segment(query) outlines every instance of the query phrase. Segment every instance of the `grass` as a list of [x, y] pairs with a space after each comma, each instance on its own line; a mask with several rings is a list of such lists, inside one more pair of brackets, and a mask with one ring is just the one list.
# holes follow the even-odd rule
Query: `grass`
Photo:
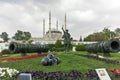
[[[89, 69], [104, 68], [110, 69], [111, 68], [119, 68], [119, 65], [107, 64], [104, 62], [99, 61], [92, 59], [88, 59], [88, 58], [76, 55], [77, 54], [87, 54], [87, 52], [70, 52], [67, 54], [62, 53], [64, 52], [58, 52], [55, 56], [60, 58], [61, 62], [59, 65], [45, 66], [44, 67], [41, 63], [41, 59], [44, 57], [32, 58], [34, 59], [28, 59], [17, 61], [9, 61], [4, 63], [0, 63], [0, 67], [7, 67], [16, 69], [20, 71], [39, 71], [50, 72], [59, 71], [68, 72], [72, 70], [77, 70], [83, 72], [85, 72], [89, 70]], [[118, 53], [114, 54], [110, 54], [112, 55], [112, 57], [108, 57], [111, 59], [120, 61], [120, 54]], [[16, 56], [20, 56], [17, 54], [11, 54], [13, 55], [9, 55], [9, 57], [14, 56], [12, 57]]]

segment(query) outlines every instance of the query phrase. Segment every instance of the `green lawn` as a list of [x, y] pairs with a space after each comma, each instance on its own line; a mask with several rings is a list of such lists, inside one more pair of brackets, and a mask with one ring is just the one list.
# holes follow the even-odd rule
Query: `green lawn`
[[[118, 68], [120, 67], [118, 63], [118, 65], [108, 64], [104, 62], [99, 61], [92, 59], [88, 59], [88, 58], [76, 55], [77, 54], [87, 54], [87, 52], [70, 52], [66, 54], [65, 54], [62, 52], [58, 52], [55, 56], [60, 58], [61, 62], [59, 65], [45, 66], [41, 65], [41, 59], [44, 57], [40, 57], [31, 59], [22, 60], [14, 61], [9, 61], [4, 63], [0, 63], [0, 67], [7, 67], [16, 69], [20, 71], [41, 71], [48, 72], [59, 71], [68, 72], [72, 70], [77, 70], [83, 72], [85, 72], [89, 70], [89, 69], [104, 68], [110, 69], [111, 68]], [[111, 53], [112, 57], [108, 57], [111, 59], [120, 61], [120, 53]], [[18, 56], [18, 54], [14, 54], [10, 55], [10, 57], [12, 56], [15, 57], [13, 56]]]

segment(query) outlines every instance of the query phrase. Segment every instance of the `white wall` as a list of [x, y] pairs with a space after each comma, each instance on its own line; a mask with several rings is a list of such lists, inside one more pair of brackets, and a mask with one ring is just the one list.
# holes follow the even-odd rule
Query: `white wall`
[[0, 52], [5, 49], [8, 49], [9, 45], [9, 43], [0, 43]]

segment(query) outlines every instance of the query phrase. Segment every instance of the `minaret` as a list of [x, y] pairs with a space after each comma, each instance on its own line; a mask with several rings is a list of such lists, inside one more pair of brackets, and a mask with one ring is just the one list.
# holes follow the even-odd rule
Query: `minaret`
[[43, 19], [43, 39], [45, 35], [45, 19]]
[[67, 26], [66, 23], [66, 12], [65, 14], [65, 19], [64, 23], [65, 21], [64, 26], [65, 31]]
[[49, 13], [49, 36], [51, 39], [51, 10]]
[[56, 22], [56, 29], [58, 32], [58, 19]]

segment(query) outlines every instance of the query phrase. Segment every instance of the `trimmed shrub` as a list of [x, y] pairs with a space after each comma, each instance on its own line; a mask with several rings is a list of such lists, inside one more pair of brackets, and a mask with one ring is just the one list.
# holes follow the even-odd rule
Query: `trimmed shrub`
[[86, 44], [81, 44], [79, 45], [76, 46], [76, 51], [86, 51]]
[[55, 47], [58, 48], [65, 47], [61, 44], [63, 43], [59, 40], [57, 40], [55, 44]]
[[52, 52], [55, 47], [55, 44], [48, 44], [50, 52], [51, 50]]
[[[50, 52], [51, 51], [57, 51], [55, 52], [65, 51], [64, 47], [64, 43], [63, 45], [62, 42], [59, 40], [57, 40], [55, 44], [48, 44]], [[72, 50], [72, 46], [74, 45], [70, 44], [70, 46], [68, 48], [69, 51]]]
[[1, 54], [10, 54], [10, 51], [7, 49], [5, 49], [1, 51]]
[[55, 48], [55, 47], [51, 50], [54, 51], [58, 52], [65, 51], [64, 47], [62, 48]]
[[48, 44], [50, 51], [55, 51], [59, 52], [60, 51], [64, 51], [63, 48], [64, 48], [64, 44], [63, 46], [60, 40], [57, 40], [55, 44]]

